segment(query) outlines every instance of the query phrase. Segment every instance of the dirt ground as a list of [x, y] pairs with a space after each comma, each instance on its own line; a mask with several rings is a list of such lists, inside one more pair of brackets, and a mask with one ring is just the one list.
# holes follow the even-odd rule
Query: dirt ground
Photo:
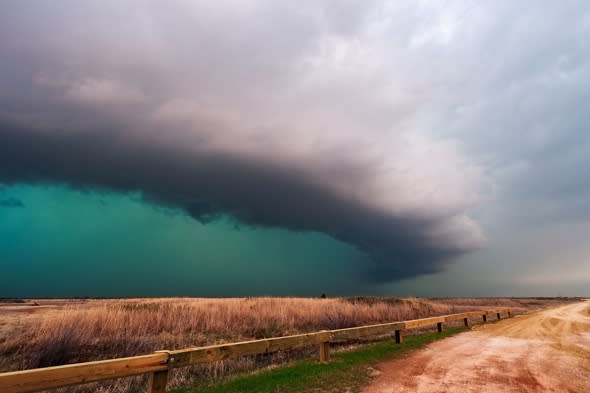
[[505, 393], [534, 392], [568, 392], [585, 393], [590, 392], [590, 300], [519, 316], [492, 324], [477, 326], [473, 330], [432, 344], [422, 350], [411, 354], [404, 358], [380, 364], [378, 368], [381, 372], [371, 385], [364, 389], [362, 393], [382, 393], [415, 392], [419, 393], [466, 392]]

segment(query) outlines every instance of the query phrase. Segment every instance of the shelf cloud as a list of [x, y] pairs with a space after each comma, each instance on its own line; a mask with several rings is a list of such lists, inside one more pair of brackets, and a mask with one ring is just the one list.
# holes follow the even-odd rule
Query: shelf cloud
[[[346, 171], [347, 179], [334, 184], [333, 178], [322, 179], [331, 172], [320, 164], [297, 166], [293, 163], [207, 150], [191, 140], [180, 140], [174, 145], [170, 142], [149, 143], [139, 135], [105, 131], [80, 134], [50, 131], [33, 131], [3, 127], [0, 132], [0, 178], [6, 183], [63, 183], [80, 189], [104, 189], [122, 192], [141, 191], [146, 199], [159, 204], [181, 208], [196, 219], [206, 223], [221, 215], [229, 215], [245, 225], [277, 227], [298, 231], [318, 231], [353, 245], [370, 255], [374, 264], [366, 267], [367, 277], [375, 281], [384, 281], [440, 270], [449, 258], [481, 246], [483, 238], [476, 224], [465, 216], [434, 213], [426, 209], [423, 213], [414, 205], [410, 211], [396, 210], [395, 201], [390, 209], [373, 194], [367, 178], [375, 175], [371, 168], [357, 168], [356, 172]], [[333, 166], [345, 166], [351, 163], [329, 162]], [[343, 190], [344, 186], [354, 186], [354, 192]]]
[[[434, 80], [410, 78], [414, 73], [428, 74], [410, 64], [402, 64], [383, 47], [388, 40], [376, 40], [374, 35], [392, 21], [380, 20], [383, 4], [315, 2], [296, 6], [272, 1], [239, 6], [176, 2], [174, 6], [152, 4], [88, 2], [83, 7], [68, 1], [59, 4], [7, 2], [0, 5], [0, 15], [12, 15], [0, 25], [0, 182], [6, 184], [26, 183], [33, 184], [56, 183], [78, 188], [140, 193], [150, 202], [182, 209], [204, 223], [229, 215], [241, 224], [320, 232], [350, 244], [369, 255], [371, 262], [362, 268], [370, 282], [384, 282], [442, 270], [455, 257], [486, 245], [485, 235], [468, 213], [495, 187], [482, 166], [470, 158], [459, 140], [430, 133], [420, 109], [431, 94], [427, 87]], [[405, 51], [424, 45], [443, 45], [452, 33], [416, 32], [410, 19], [396, 25], [403, 40], [389, 45]], [[123, 17], [127, 23], [112, 26], [112, 22]]]

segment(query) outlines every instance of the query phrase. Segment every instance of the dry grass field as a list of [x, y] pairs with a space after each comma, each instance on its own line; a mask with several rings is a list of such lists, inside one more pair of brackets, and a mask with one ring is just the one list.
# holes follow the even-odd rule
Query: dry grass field
[[[10, 302], [0, 303], [0, 372], [144, 354], [161, 349], [178, 349], [187, 347], [278, 336], [434, 316], [497, 306], [512, 307], [515, 312], [563, 303], [569, 299], [533, 298], [448, 298], [440, 299], [360, 297], [319, 299], [258, 297], [254, 298], [210, 299], [188, 298], [93, 300], [76, 301], [58, 300], [32, 300], [20, 303]], [[316, 348], [305, 351], [250, 357], [234, 361], [219, 362], [193, 368], [176, 370], [170, 386], [179, 386], [222, 376], [232, 372], [249, 370], [266, 365], [276, 364], [305, 356]], [[134, 391], [143, 385], [140, 377], [74, 389], [80, 391], [115, 392]]]

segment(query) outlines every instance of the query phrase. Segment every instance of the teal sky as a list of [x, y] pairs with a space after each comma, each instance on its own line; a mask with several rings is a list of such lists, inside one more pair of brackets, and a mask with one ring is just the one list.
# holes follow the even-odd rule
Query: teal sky
[[0, 194], [0, 199], [14, 198], [22, 201], [23, 207], [0, 207], [0, 254], [2, 270], [0, 277], [0, 297], [21, 296], [162, 296], [182, 295], [203, 296], [225, 296], [259, 294], [285, 294], [302, 295], [339, 294], [348, 292], [346, 286], [358, 288], [355, 260], [366, 258], [352, 247], [318, 233], [305, 233], [276, 229], [255, 228], [237, 224], [227, 217], [205, 225], [179, 211], [145, 203], [139, 194], [122, 194], [78, 191], [62, 186], [20, 186], [7, 187]]
[[[58, 185], [16, 185], [0, 189], [0, 200], [21, 201], [17, 206], [0, 206], [0, 297], [121, 296], [214, 296], [299, 295], [303, 296], [367, 294], [411, 296], [577, 296], [586, 293], [586, 283], [580, 262], [589, 250], [583, 245], [588, 228], [583, 222], [576, 224], [578, 236], [567, 236], [558, 241], [569, 246], [568, 259], [562, 261], [553, 241], [564, 228], [539, 228], [525, 236], [514, 238], [506, 234], [489, 233], [493, 247], [461, 258], [443, 272], [381, 285], [362, 282], [363, 265], [369, 263], [368, 257], [351, 246], [319, 233], [253, 227], [239, 224], [227, 216], [204, 225], [182, 211], [145, 202], [139, 193], [124, 194], [101, 191], [81, 191]], [[539, 264], [541, 270], [532, 275], [525, 263], [530, 254], [539, 259], [550, 258], [551, 264]], [[553, 263], [563, 266], [561, 273], [553, 273], [555, 282], [550, 279]], [[514, 254], [521, 260], [520, 266], [514, 263]], [[546, 239], [542, 244], [536, 244], [538, 238]]]

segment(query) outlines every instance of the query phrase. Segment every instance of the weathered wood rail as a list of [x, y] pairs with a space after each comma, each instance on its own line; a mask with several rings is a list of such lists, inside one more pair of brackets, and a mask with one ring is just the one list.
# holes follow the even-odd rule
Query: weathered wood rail
[[0, 373], [0, 393], [24, 393], [143, 374], [149, 374], [147, 393], [165, 393], [169, 370], [197, 364], [237, 358], [242, 356], [261, 354], [319, 344], [320, 362], [328, 362], [330, 357], [330, 343], [379, 335], [391, 334], [397, 343], [403, 342], [403, 332], [407, 330], [432, 326], [436, 326], [440, 333], [446, 323], [462, 320], [465, 326], [469, 326], [472, 320], [476, 319], [485, 322], [492, 316], [501, 319], [503, 315], [511, 317], [511, 309], [504, 308], [477, 311], [405, 321], [341, 329], [331, 330], [274, 338], [175, 350], [166, 350], [147, 355], [27, 370], [4, 373]]

